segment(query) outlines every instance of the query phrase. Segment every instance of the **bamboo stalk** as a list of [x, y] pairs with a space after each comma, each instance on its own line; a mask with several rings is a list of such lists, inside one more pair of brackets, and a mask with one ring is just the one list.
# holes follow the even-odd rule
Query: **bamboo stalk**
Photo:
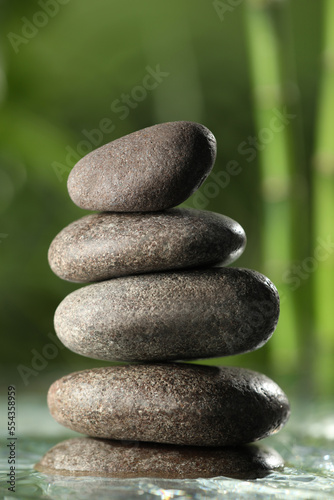
[[319, 355], [316, 367], [317, 380], [320, 393], [328, 395], [332, 393], [334, 340], [334, 317], [333, 313], [334, 293], [333, 279], [334, 275], [334, 250], [328, 242], [332, 241], [334, 213], [334, 144], [333, 140], [334, 120], [334, 32], [333, 28], [334, 18], [334, 1], [326, 0], [324, 4], [323, 18], [324, 20], [323, 61], [317, 125], [317, 137], [314, 161], [313, 179], [315, 202], [315, 215], [316, 233], [318, 237], [317, 246], [321, 249], [317, 263], [318, 267], [315, 276], [315, 283], [316, 289], [315, 300]]
[[[280, 41], [280, 63], [284, 100], [287, 104], [289, 112], [296, 116], [291, 125], [287, 130], [289, 167], [291, 180], [291, 224], [290, 228], [291, 258], [293, 269], [298, 269], [298, 284], [296, 279], [290, 295], [295, 312], [296, 320], [295, 324], [297, 337], [298, 359], [297, 367], [299, 379], [298, 392], [305, 397], [311, 397], [316, 393], [315, 372], [315, 363], [317, 352], [316, 346], [314, 273], [305, 271], [306, 263], [312, 258], [314, 250], [314, 205], [312, 181], [312, 170], [311, 157], [306, 154], [303, 120], [303, 112], [299, 96], [299, 88], [295, 86], [297, 82], [293, 30], [291, 19], [291, 3], [285, 1], [279, 10], [277, 4], [272, 7], [272, 12], [277, 36]], [[291, 84], [295, 91], [291, 93]]]
[[288, 198], [289, 188], [287, 129], [291, 124], [278, 120], [282, 113], [282, 88], [280, 78], [279, 51], [278, 42], [272, 29], [268, 10], [262, 2], [248, 2], [246, 20], [248, 36], [250, 62], [252, 77], [255, 114], [259, 146], [258, 155], [262, 176], [262, 200], [264, 216], [263, 239], [263, 247], [262, 251], [264, 258], [262, 271], [267, 274], [279, 288], [283, 297], [279, 325], [269, 345], [267, 343], [267, 366], [268, 372], [273, 366], [273, 375], [288, 373], [295, 362], [294, 338], [291, 334], [292, 310], [287, 299], [288, 290], [284, 290], [281, 283], [283, 270], [287, 267], [289, 256], [289, 202]]

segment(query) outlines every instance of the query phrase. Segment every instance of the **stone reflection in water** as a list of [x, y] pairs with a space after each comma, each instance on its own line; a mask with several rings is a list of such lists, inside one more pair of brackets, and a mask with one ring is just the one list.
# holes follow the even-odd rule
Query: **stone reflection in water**
[[282, 468], [284, 464], [281, 456], [274, 449], [257, 444], [253, 444], [231, 447], [201, 447], [166, 445], [151, 443], [128, 442], [91, 438], [74, 438], [61, 442], [48, 451], [34, 469], [49, 475], [72, 476], [85, 476], [123, 478], [141, 478], [185, 479], [208, 478], [222, 476], [238, 479], [254, 479], [264, 477], [274, 470]]

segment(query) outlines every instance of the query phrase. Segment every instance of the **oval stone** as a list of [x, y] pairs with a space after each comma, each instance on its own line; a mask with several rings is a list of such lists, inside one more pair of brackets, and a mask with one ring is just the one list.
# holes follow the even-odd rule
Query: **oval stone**
[[289, 415], [289, 403], [284, 393], [273, 381], [261, 374], [246, 369], [231, 367], [218, 367], [174, 363], [146, 364], [105, 367], [73, 373], [58, 380], [49, 388], [48, 403], [51, 414], [59, 423], [75, 431], [94, 437], [184, 445], [207, 446], [220, 446], [244, 444], [261, 439], [277, 431], [283, 426]]
[[77, 353], [95, 359], [122, 361], [162, 361], [178, 359], [192, 359], [231, 355], [251, 351], [262, 346], [269, 338], [275, 329], [279, 314], [279, 297], [276, 289], [269, 279], [255, 271], [236, 268], [210, 268], [208, 269], [148, 274], [124, 277], [84, 287], [68, 295], [59, 305], [55, 314], [55, 328], [58, 336], [65, 346]]
[[176, 206], [186, 200], [205, 180], [214, 164], [216, 153], [216, 142], [212, 133], [205, 126], [193, 122], [179, 121], [160, 124], [140, 130], [109, 143], [88, 154], [75, 165], [68, 178], [68, 190], [71, 198], [79, 207], [90, 210], [125, 212], [142, 211], [157, 211]]
[[223, 448], [182, 446], [137, 442], [127, 442], [89, 438], [73, 438], [60, 443], [49, 450], [34, 468], [39, 471], [47, 474], [69, 476], [85, 476], [123, 478], [142, 478], [187, 479], [206, 478], [222, 476], [240, 479], [254, 479], [264, 477], [274, 470], [282, 468], [284, 464], [282, 457], [273, 449], [256, 444]]
[[226, 216], [206, 211], [181, 208], [175, 208], [164, 212], [146, 213], [105, 213], [88, 215], [74, 222], [61, 231], [52, 242], [49, 251], [49, 262], [52, 269], [60, 278], [76, 282], [94, 282], [126, 275], [220, 263], [222, 265], [229, 264], [238, 258], [244, 250], [246, 239], [245, 233], [239, 224]]

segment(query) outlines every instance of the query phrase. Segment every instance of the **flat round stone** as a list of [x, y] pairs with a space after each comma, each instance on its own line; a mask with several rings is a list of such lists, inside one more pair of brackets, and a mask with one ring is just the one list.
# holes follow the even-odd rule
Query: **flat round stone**
[[104, 213], [88, 215], [74, 222], [61, 231], [52, 242], [49, 251], [49, 262], [52, 269], [60, 278], [75, 282], [94, 282], [126, 275], [215, 264], [227, 265], [237, 259], [244, 250], [246, 239], [245, 233], [239, 224], [226, 216], [206, 211], [181, 208], [174, 208], [164, 212], [146, 213]]
[[179, 121], [164, 123], [146, 128], [120, 138], [93, 151], [80, 160], [73, 168], [68, 179], [68, 190], [71, 198], [79, 207], [90, 210], [125, 212], [142, 211], [157, 211], [176, 206], [186, 200], [205, 180], [214, 164], [216, 153], [216, 142], [212, 133], [204, 126], [193, 122]]
[[246, 444], [265, 437], [277, 431], [283, 426], [289, 415], [289, 403], [284, 393], [273, 381], [261, 374], [249, 370], [232, 367], [218, 367], [172, 363], [163, 364], [145, 364], [105, 367], [73, 373], [58, 380], [49, 388], [48, 403], [51, 414], [59, 423], [73, 430], [90, 436], [110, 439], [143, 441], [182, 445], [209, 446], [220, 446]]
[[46, 474], [70, 476], [98, 476], [120, 478], [144, 478], [185, 479], [206, 478], [224, 476], [239, 479], [254, 479], [264, 477], [274, 470], [283, 467], [284, 463], [282, 457], [273, 449], [255, 444], [243, 446], [218, 448], [192, 447], [134, 442], [123, 442], [90, 438], [73, 438], [60, 443], [50, 449], [35, 467], [35, 469]]
[[194, 359], [232, 355], [250, 351], [260, 347], [267, 341], [275, 329], [279, 314], [279, 297], [276, 289], [269, 279], [255, 271], [236, 268], [209, 268], [201, 270], [156, 273], [124, 277], [87, 286], [73, 292], [60, 303], [55, 314], [55, 328], [58, 336], [65, 346], [76, 353], [95, 359], [122, 361], [162, 361], [180, 359]]

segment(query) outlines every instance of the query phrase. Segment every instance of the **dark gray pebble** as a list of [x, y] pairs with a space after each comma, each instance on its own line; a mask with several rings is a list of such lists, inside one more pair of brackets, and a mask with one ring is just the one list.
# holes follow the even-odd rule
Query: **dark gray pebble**
[[274, 470], [283, 467], [284, 463], [282, 457], [273, 449], [256, 444], [234, 447], [213, 448], [166, 445], [150, 443], [126, 442], [88, 438], [75, 438], [59, 443], [46, 453], [39, 463], [35, 465], [35, 469], [46, 474], [69, 476], [98, 476], [118, 478], [146, 478], [185, 479], [206, 478], [224, 476], [239, 479], [254, 479], [264, 477]]
[[143, 441], [182, 445], [209, 446], [220, 446], [246, 444], [265, 437], [279, 430], [285, 423], [289, 415], [289, 403], [284, 393], [272, 380], [261, 374], [246, 369], [231, 367], [213, 367], [188, 364], [167, 363], [163, 364], [143, 364], [108, 367], [87, 370], [70, 374], [53, 383], [48, 392], [48, 403], [51, 414], [59, 423], [75, 431], [94, 437], [121, 440]]
[[204, 270], [198, 270], [158, 273], [124, 277], [84, 287], [68, 295], [57, 308], [55, 315], [55, 329], [60, 340], [72, 351], [96, 359], [126, 361], [150, 361], [205, 358], [232, 355], [253, 350], [262, 346], [269, 338], [275, 329], [279, 314], [279, 298], [276, 289], [269, 279], [255, 271], [236, 268], [211, 268]]
[[164, 123], [146, 128], [120, 138], [93, 151], [80, 160], [71, 171], [68, 181], [68, 190], [72, 199], [79, 207], [90, 210], [126, 212], [141, 211], [155, 211], [173, 207], [185, 201], [205, 180], [214, 164], [216, 153], [216, 142], [212, 133], [204, 126], [193, 122], [179, 121]]
[[89, 215], [74, 222], [61, 231], [52, 242], [49, 251], [49, 262], [52, 269], [60, 278], [75, 282], [94, 282], [126, 275], [214, 264], [226, 265], [237, 259], [244, 250], [246, 239], [245, 233], [240, 225], [228, 217], [212, 212], [181, 208], [175, 208], [164, 212], [146, 213], [105, 213]]

